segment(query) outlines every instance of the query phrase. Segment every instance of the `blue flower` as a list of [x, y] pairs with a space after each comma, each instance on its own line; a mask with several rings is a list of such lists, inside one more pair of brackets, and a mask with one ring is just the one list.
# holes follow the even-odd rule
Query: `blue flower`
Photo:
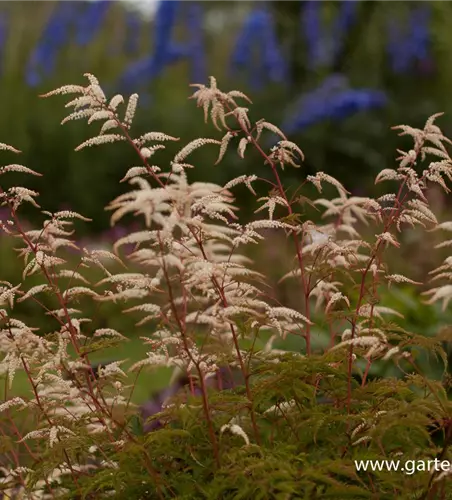
[[388, 21], [387, 28], [387, 42], [386, 46], [390, 61], [390, 66], [393, 72], [397, 74], [405, 73], [409, 70], [411, 63], [411, 52], [409, 44], [409, 38], [401, 36], [399, 22], [393, 18]]
[[310, 126], [325, 120], [342, 120], [358, 112], [365, 111], [375, 108], [379, 108], [385, 105], [387, 101], [386, 95], [381, 91], [370, 89], [354, 89], [348, 88], [345, 78], [341, 75], [333, 75], [325, 80], [318, 88], [302, 96], [292, 107], [294, 110], [284, 121], [281, 127], [287, 134], [299, 132]]
[[[286, 81], [288, 74], [288, 69], [279, 46], [272, 16], [268, 9], [264, 8], [257, 8], [252, 11], [246, 20], [236, 42], [235, 47], [232, 53], [230, 63], [230, 67], [233, 74], [241, 70], [246, 70], [251, 72], [251, 85], [260, 87], [267, 81], [280, 83]], [[260, 49], [257, 60], [254, 56], [255, 49]]]
[[163, 65], [167, 57], [169, 52], [168, 50], [171, 45], [171, 40], [173, 29], [175, 25], [178, 12], [180, 5], [179, 1], [164, 0], [159, 3], [154, 22], [154, 47], [153, 45], [154, 56]]
[[7, 17], [5, 13], [1, 13], [0, 16], [0, 61], [2, 65], [5, 51], [5, 47], [7, 40], [8, 33], [7, 26]]
[[77, 12], [77, 2], [58, 2], [47, 23], [36, 46], [31, 55], [26, 67], [26, 82], [31, 86], [38, 86], [42, 81], [43, 77], [48, 77], [53, 73], [55, 66], [58, 52], [68, 41], [70, 32], [69, 26]]
[[164, 58], [154, 55], [150, 57], [146, 56], [131, 64], [127, 67], [120, 80], [120, 87], [125, 90], [132, 90], [137, 84], [137, 82], [151, 81], [160, 75], [166, 65], [169, 65], [180, 60], [187, 55], [187, 51], [184, 46], [177, 44], [172, 44], [168, 47]]
[[136, 87], [137, 82], [150, 81], [159, 75], [167, 64], [171, 64], [183, 57], [187, 55], [187, 50], [184, 46], [175, 44], [171, 40], [172, 32], [175, 24], [179, 6], [179, 1], [162, 0], [159, 4], [155, 17], [153, 35], [154, 33], [153, 53], [151, 57], [147, 56], [129, 65], [120, 79], [120, 87], [127, 91]]
[[240, 69], [247, 68], [252, 61], [253, 51], [253, 47], [259, 40], [259, 32], [262, 19], [262, 9], [255, 9], [248, 16], [236, 41], [235, 47], [231, 56], [230, 65], [233, 72]]
[[126, 18], [126, 22], [127, 30], [125, 44], [125, 49], [127, 53], [132, 54], [137, 52], [139, 48], [139, 38], [141, 27], [141, 21], [138, 15], [133, 12], [129, 12]]
[[355, 113], [381, 107], [387, 103], [387, 99], [385, 93], [381, 91], [362, 88], [364, 89], [352, 89], [343, 92], [334, 97], [330, 103], [329, 119], [340, 120], [347, 118]]
[[325, 48], [323, 42], [323, 38], [321, 18], [321, 2], [309, 0], [304, 3], [304, 8], [302, 9], [301, 22], [302, 31], [306, 39], [307, 51], [307, 59], [309, 67], [313, 67], [317, 65], [326, 58], [322, 52]]
[[272, 82], [279, 83], [283, 83], [288, 78], [288, 67], [283, 57], [281, 49], [279, 45], [273, 19], [269, 11], [266, 11], [262, 21], [261, 32], [261, 40], [263, 52], [262, 57], [263, 66], [268, 75], [268, 79]]
[[92, 2], [79, 14], [75, 20], [76, 29], [75, 36], [75, 43], [79, 46], [83, 47], [91, 43], [94, 38], [101, 28], [112, 3], [110, 0], [99, 0]]
[[308, 67], [313, 68], [323, 66], [332, 65], [339, 56], [343, 48], [345, 36], [357, 18], [359, 2], [354, 0], [340, 2], [340, 8], [331, 28], [322, 25], [322, 2], [313, 0], [309, 0], [305, 2], [301, 15], [301, 24], [303, 33], [306, 39]]
[[431, 36], [430, 35], [430, 23], [432, 10], [430, 5], [420, 5], [413, 8], [410, 18], [411, 36], [411, 46], [412, 56], [419, 61], [425, 60], [429, 59], [429, 48]]
[[200, 83], [207, 79], [206, 57], [203, 40], [203, 15], [204, 11], [199, 2], [193, 3], [191, 1], [187, 8], [187, 26], [189, 35], [188, 50], [191, 63], [191, 68], [190, 81]]
[[391, 69], [394, 73], [399, 74], [406, 73], [413, 68], [417, 61], [423, 65], [430, 60], [430, 31], [431, 5], [421, 5], [411, 8], [406, 31], [400, 30], [400, 23], [394, 19], [388, 20], [387, 31], [387, 52], [389, 56]]
[[357, 19], [359, 2], [355, 0], [350, 1], [345, 1], [341, 2], [339, 14], [337, 15], [333, 25], [331, 40], [332, 38], [331, 63], [339, 57], [343, 48], [345, 36]]

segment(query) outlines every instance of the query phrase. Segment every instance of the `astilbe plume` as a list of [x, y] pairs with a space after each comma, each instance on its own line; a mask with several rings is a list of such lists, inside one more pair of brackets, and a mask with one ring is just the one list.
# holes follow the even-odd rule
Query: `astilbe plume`
[[[205, 389], [205, 379], [217, 371], [219, 363], [230, 359], [245, 373], [249, 364], [248, 353], [241, 350], [234, 320], [242, 315], [249, 315], [254, 329], [265, 328], [273, 330], [283, 336], [292, 331], [299, 331], [308, 320], [300, 313], [285, 307], [275, 307], [265, 301], [259, 288], [253, 281], [261, 276], [247, 267], [248, 260], [235, 251], [244, 245], [262, 240], [259, 230], [269, 228], [295, 229], [289, 224], [271, 220], [256, 221], [243, 226], [237, 222], [229, 188], [207, 183], [188, 183], [185, 170], [192, 167], [186, 160], [197, 148], [216, 143], [222, 156], [225, 143], [211, 139], [198, 139], [185, 146], [175, 155], [170, 172], [160, 172], [159, 167], [149, 164], [149, 158], [165, 145], [161, 142], [178, 140], [165, 134], [152, 132], [133, 139], [129, 132], [136, 109], [137, 95], [131, 95], [122, 118], [116, 110], [123, 100], [119, 94], [108, 101], [94, 76], [88, 75], [88, 87], [69, 85], [47, 94], [80, 94], [67, 105], [75, 108], [62, 122], [86, 118], [90, 122], [104, 120], [99, 136], [87, 140], [76, 149], [125, 140], [133, 146], [143, 166], [130, 168], [124, 179], [137, 186], [135, 190], [120, 196], [110, 204], [113, 225], [128, 213], [142, 214], [148, 229], [133, 233], [117, 241], [114, 248], [116, 254], [124, 245], [135, 244], [136, 248], [126, 259], [145, 268], [147, 272], [112, 274], [106, 269], [106, 259], [119, 260], [117, 256], [106, 251], [84, 251], [79, 267], [98, 266], [107, 276], [96, 285], [108, 289], [99, 293], [79, 272], [64, 269], [65, 260], [56, 255], [61, 248], [76, 246], [70, 239], [70, 219], [84, 217], [68, 211], [48, 215], [42, 230], [23, 231], [16, 213], [21, 204], [28, 201], [36, 206], [36, 193], [24, 188], [12, 188], [2, 193], [2, 201], [9, 206], [12, 214], [12, 228], [7, 224], [1, 226], [7, 233], [19, 235], [27, 245], [20, 251], [25, 260], [23, 277], [40, 272], [45, 282], [28, 290], [18, 300], [36, 300], [40, 293], [54, 292], [60, 307], [47, 313], [61, 325], [54, 335], [40, 335], [2, 310], [6, 336], [2, 366], [11, 383], [18, 367], [25, 369], [36, 398], [26, 403], [16, 400], [18, 406], [37, 406], [43, 418], [38, 430], [30, 432], [22, 440], [46, 440], [50, 447], [61, 450], [61, 461], [55, 467], [77, 475], [83, 463], [73, 464], [68, 448], [72, 449], [74, 436], [84, 428], [93, 436], [103, 434], [110, 438], [110, 446], [122, 441], [122, 434], [111, 413], [111, 406], [126, 405], [121, 378], [124, 374], [117, 363], [106, 365], [102, 377], [111, 382], [112, 394], [99, 396], [89, 376], [90, 368], [88, 357], [84, 351], [88, 318], [81, 318], [72, 303], [81, 297], [87, 296], [99, 301], [126, 301], [140, 299], [140, 305], [127, 308], [126, 312], [142, 311], [146, 315], [139, 324], [158, 319], [161, 325], [147, 341], [152, 349], [147, 357], [132, 368], [173, 366], [187, 373], [196, 372], [201, 387], [205, 416], [210, 422], [210, 412]], [[216, 352], [206, 351], [196, 343], [195, 325], [205, 325], [208, 336], [217, 346]], [[301, 153], [294, 144], [285, 141], [271, 154], [292, 163], [293, 152]], [[240, 123], [248, 123], [245, 108], [236, 107], [235, 99], [243, 96], [239, 93], [220, 94], [233, 107]], [[19, 290], [6, 283], [1, 295], [2, 301], [12, 306]], [[66, 379], [63, 374], [85, 367], [87, 389], [83, 389], [77, 378]], [[108, 328], [93, 332], [93, 337], [121, 337], [120, 333]], [[2, 173], [13, 171], [35, 173], [22, 166], [11, 165], [4, 168]], [[231, 186], [243, 182], [251, 187], [254, 176], [231, 181]], [[68, 353], [69, 344], [75, 351], [79, 358], [73, 361]], [[69, 285], [63, 290], [59, 284], [62, 278], [69, 278]], [[261, 122], [258, 129], [274, 129], [269, 123]], [[215, 449], [216, 437], [210, 423], [211, 438]], [[162, 300], [161, 293], [166, 293], [167, 300]], [[246, 376], [247, 392], [251, 395]], [[65, 405], [69, 393], [70, 403]]]
[[[139, 96], [133, 93], [126, 102], [121, 94], [108, 99], [94, 75], [86, 74], [88, 85], [66, 85], [44, 95], [75, 95], [66, 106], [74, 109], [62, 122], [83, 119], [103, 122], [98, 135], [80, 144], [76, 150], [122, 141], [132, 146], [139, 164], [130, 168], [122, 179], [133, 188], [109, 203], [112, 226], [130, 214], [142, 216], [144, 227], [116, 240], [112, 251], [82, 249], [78, 268], [68, 269], [63, 249], [77, 247], [71, 239], [73, 219], [88, 220], [74, 211], [46, 212], [42, 229], [24, 230], [18, 212], [23, 203], [36, 204], [37, 193], [21, 186], [0, 190], [0, 202], [10, 210], [10, 219], [0, 222], [3, 232], [20, 238], [24, 244], [19, 253], [24, 259], [23, 280], [36, 273], [43, 282], [25, 291], [22, 286], [4, 282], [0, 285], [1, 369], [11, 384], [17, 370], [24, 370], [33, 393], [31, 399], [11, 397], [0, 408], [14, 435], [26, 446], [36, 472], [13, 459], [5, 470], [4, 487], [19, 487], [32, 498], [57, 498], [79, 488], [80, 482], [97, 470], [107, 486], [90, 486], [98, 499], [124, 492], [109, 471], [124, 465], [116, 460], [122, 450], [140, 454], [136, 467], [144, 469], [157, 497], [165, 498], [160, 465], [164, 467], [169, 455], [155, 457], [116, 413], [121, 407], [127, 419], [129, 402], [121, 360], [104, 364], [95, 376], [89, 358], [90, 349], [119, 344], [127, 339], [111, 325], [94, 331], [76, 303], [82, 299], [124, 304], [124, 313], [140, 315], [138, 325], [151, 324], [154, 330], [142, 340], [150, 351], [131, 368], [138, 371], [168, 366], [196, 381], [191, 393], [199, 395], [200, 404], [176, 398], [166, 404], [165, 412], [198, 409], [206, 428], [213, 461], [219, 469], [222, 459], [220, 441], [236, 437], [246, 451], [263, 446], [267, 439], [263, 430], [269, 419], [279, 429], [281, 424], [301, 439], [314, 422], [299, 403], [328, 390], [340, 374], [345, 375], [346, 391], [342, 398], [333, 395], [334, 406], [345, 409], [348, 420], [345, 449], [371, 444], [383, 410], [370, 419], [368, 407], [361, 414], [353, 415], [353, 375], [364, 360], [363, 388], [372, 364], [380, 359], [413, 362], [409, 346], [423, 343], [416, 335], [402, 332], [386, 319], [399, 313], [378, 302], [379, 285], [416, 282], [391, 270], [383, 258], [387, 247], [400, 247], [398, 234], [408, 226], [435, 227], [437, 222], [425, 195], [428, 184], [437, 183], [447, 191], [446, 181], [451, 180], [452, 164], [444, 144], [448, 142], [431, 116], [422, 130], [400, 126], [401, 134], [414, 137], [414, 148], [400, 152], [398, 168], [382, 170], [375, 182], [396, 181], [399, 187], [376, 199], [352, 196], [338, 180], [322, 171], [305, 179], [322, 195], [313, 201], [285, 191], [281, 180], [285, 167], [300, 167], [304, 153], [279, 128], [263, 119], [253, 123], [249, 115], [250, 98], [238, 91], [222, 92], [212, 76], [209, 85], [196, 84], [192, 97], [223, 138], [198, 138], [179, 149], [166, 170], [153, 163], [160, 150], [179, 139], [161, 132], [149, 132], [135, 138], [131, 133]], [[294, 248], [294, 266], [280, 280], [297, 280], [300, 300], [296, 310], [267, 297], [264, 276], [257, 272], [246, 254], [247, 247], [264, 242], [268, 231], [283, 232]], [[189, 182], [186, 170], [192, 168], [192, 154], [205, 147], [218, 149], [217, 165], [232, 146], [242, 158], [253, 147], [271, 174], [270, 180], [243, 174], [222, 186], [206, 182]], [[300, 371], [299, 364], [314, 360], [312, 326], [319, 315], [330, 326], [331, 338], [326, 365], [320, 371], [314, 363], [305, 381], [290, 391], [270, 384], [272, 376], [284, 378], [285, 367]], [[211, 379], [227, 367], [241, 372], [243, 393], [232, 414], [217, 404], [207, 388]], [[241, 224], [232, 190], [243, 183], [254, 195], [256, 182], [267, 182], [271, 192], [258, 199], [255, 220]], [[12, 314], [15, 303], [27, 300], [42, 305], [56, 326], [50, 332], [40, 332], [18, 320]], [[14, 423], [10, 411], [33, 410], [37, 416], [35, 429], [23, 435]], [[275, 341], [293, 335], [304, 339], [305, 353], [288, 354], [273, 347]], [[323, 211], [324, 223], [316, 224], [294, 212], [298, 203], [308, 204]], [[13, 164], [0, 168], [0, 179], [10, 171], [40, 175], [25, 166]], [[268, 152], [260, 145], [263, 134], [275, 135], [279, 140]], [[84, 274], [92, 266], [105, 277], [92, 284]], [[52, 294], [56, 308], [48, 310], [39, 298], [45, 293]], [[370, 242], [361, 235], [364, 227], [372, 225], [375, 236]], [[166, 412], [159, 424], [144, 423], [146, 431], [172, 420]], [[255, 345], [260, 338], [264, 347], [244, 348], [243, 339]], [[434, 159], [420, 173], [416, 166], [428, 158]], [[447, 296], [448, 288], [435, 292], [432, 300]], [[427, 402], [425, 411], [439, 411], [435, 402]], [[0, 143], [0, 150], [19, 153], [15, 148]], [[347, 283], [356, 284], [357, 294], [351, 293]], [[324, 188], [333, 192], [333, 198], [323, 196]], [[121, 271], [110, 270], [113, 263], [121, 266]], [[387, 411], [393, 403], [382, 400]], [[297, 411], [304, 417], [294, 422]], [[47, 449], [44, 459], [37, 451]], [[304, 434], [296, 430], [301, 422]], [[253, 387], [253, 374], [259, 378]]]

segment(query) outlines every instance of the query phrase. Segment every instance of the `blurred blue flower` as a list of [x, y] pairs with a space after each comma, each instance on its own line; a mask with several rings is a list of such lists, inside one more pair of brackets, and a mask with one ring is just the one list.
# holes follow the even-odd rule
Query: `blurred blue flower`
[[356, 113], [382, 107], [388, 102], [385, 93], [377, 90], [369, 89], [355, 89], [347, 88], [345, 79], [340, 75], [333, 75], [332, 77], [328, 77], [318, 88], [302, 96], [292, 108], [294, 109], [281, 125], [282, 130], [288, 134], [299, 132], [310, 126], [325, 120], [343, 120]]
[[200, 3], [201, 2], [191, 2], [187, 7], [187, 25], [189, 37], [189, 55], [191, 64], [190, 81], [194, 83], [201, 83], [206, 81], [207, 77], [207, 68], [206, 55], [203, 40], [203, 18], [204, 10]]
[[134, 12], [128, 12], [126, 19], [126, 26], [127, 28], [125, 44], [125, 49], [127, 53], [132, 54], [137, 52], [139, 48], [139, 39], [141, 28], [141, 21], [139, 16]]
[[167, 64], [171, 64], [178, 60], [182, 57], [186, 56], [188, 52], [186, 47], [171, 42], [171, 37], [177, 14], [180, 6], [178, 1], [163, 0], [159, 2], [154, 21], [154, 27], [153, 31], [154, 37], [153, 52], [152, 56], [147, 56], [129, 65], [123, 74], [120, 79], [120, 86], [124, 91], [128, 91], [136, 87], [138, 82], [150, 81], [159, 75]]
[[130, 91], [134, 89], [138, 83], [142, 83], [151, 81], [155, 78], [160, 75], [165, 66], [169, 65], [178, 61], [187, 55], [187, 50], [185, 46], [173, 43], [166, 50], [165, 58], [154, 55], [150, 57], [146, 56], [133, 63], [129, 64], [122, 76], [120, 80], [120, 88], [124, 91]]
[[4, 70], [3, 69], [3, 61], [5, 53], [5, 48], [7, 40], [8, 33], [7, 24], [7, 17], [6, 13], [2, 12], [1, 14], [0, 12], [0, 71]]
[[112, 2], [111, 0], [97, 0], [93, 2], [90, 2], [80, 14], [75, 18], [75, 42], [78, 46], [83, 47], [91, 43], [94, 38], [101, 28], [105, 19]]
[[339, 11], [335, 18], [331, 28], [323, 26], [322, 21], [322, 2], [314, 0], [308, 0], [304, 4], [301, 15], [301, 21], [302, 31], [306, 39], [307, 51], [307, 62], [309, 67], [313, 68], [330, 65], [339, 57], [343, 48], [345, 36], [357, 18], [359, 2], [354, 0], [340, 2]]
[[180, 6], [180, 1], [162, 0], [159, 3], [154, 22], [154, 43], [153, 47], [154, 53], [154, 57], [159, 61], [159, 65], [163, 66], [170, 54], [171, 38]]
[[253, 10], [247, 18], [239, 35], [232, 53], [230, 63], [230, 70], [234, 74], [242, 70], [252, 73], [250, 82], [253, 87], [261, 88], [267, 81], [279, 83], [286, 81], [288, 74], [288, 68], [286, 62], [283, 57], [277, 38], [273, 18], [269, 10], [263, 7], [260, 7]]
[[269, 80], [276, 83], [281, 83], [285, 82], [288, 76], [288, 66], [283, 56], [278, 40], [274, 23], [273, 16], [267, 11], [263, 20], [261, 31], [261, 38], [263, 54], [262, 55], [264, 70], [267, 72]]
[[345, 36], [356, 21], [358, 16], [359, 1], [355, 0], [343, 1], [341, 3], [339, 12], [335, 19], [332, 29], [332, 33], [331, 40], [332, 42], [331, 59], [330, 63], [333, 63], [340, 55], [343, 49]]
[[401, 74], [406, 73], [414, 68], [416, 61], [425, 67], [430, 58], [430, 29], [431, 9], [431, 5], [424, 5], [418, 5], [411, 8], [410, 15], [407, 23], [406, 30], [400, 29], [400, 23], [395, 19], [389, 19], [387, 27], [387, 52], [389, 57], [391, 70], [397, 74]]
[[364, 89], [351, 89], [341, 93], [334, 97], [330, 103], [329, 118], [339, 120], [344, 119], [358, 112], [365, 111], [376, 108], [380, 108], [387, 104], [387, 99], [386, 94], [382, 91], [362, 88]]
[[247, 73], [249, 77], [249, 84], [254, 90], [258, 90], [262, 88], [266, 78], [262, 61], [256, 58], [256, 48], [259, 43], [259, 37], [260, 23], [262, 18], [260, 9], [255, 9], [249, 15], [245, 21], [242, 28], [236, 40], [229, 62], [229, 70], [232, 78], [241, 73]]
[[431, 5], [420, 5], [413, 8], [410, 18], [411, 34], [411, 50], [414, 58], [419, 62], [430, 60], [430, 43], [431, 39], [430, 30], [430, 26], [432, 10]]
[[26, 67], [26, 72], [25, 76], [27, 84], [31, 86], [35, 86], [39, 85], [44, 77], [48, 77], [53, 73], [58, 52], [68, 41], [70, 32], [69, 27], [77, 13], [77, 2], [70, 1], [66, 2], [56, 2], [55, 7], [41, 35], [40, 39], [32, 52]]
[[300, 96], [290, 107], [294, 112], [296, 116], [299, 112], [301, 110], [306, 114], [315, 114], [319, 106], [319, 103], [330, 100], [332, 96], [349, 89], [347, 77], [342, 74], [333, 73], [323, 80], [319, 86], [312, 90]]
[[320, 64], [319, 61], [324, 61], [326, 56], [322, 52], [325, 48], [323, 41], [322, 25], [321, 18], [321, 2], [311, 0], [307, 0], [304, 4], [301, 14], [301, 29], [306, 39], [307, 51], [307, 58], [308, 66], [312, 68], [313, 67]]
[[411, 57], [409, 43], [409, 38], [401, 36], [399, 22], [394, 18], [388, 19], [387, 30], [387, 38], [386, 49], [389, 57], [391, 70], [397, 74], [406, 73], [410, 67], [411, 61]]

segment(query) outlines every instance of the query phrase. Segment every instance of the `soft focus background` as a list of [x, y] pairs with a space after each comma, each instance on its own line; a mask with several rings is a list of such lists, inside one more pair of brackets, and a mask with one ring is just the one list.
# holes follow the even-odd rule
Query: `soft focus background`
[[[134, 132], [161, 131], [181, 138], [182, 143], [200, 137], [218, 137], [218, 131], [203, 124], [202, 114], [189, 99], [189, 83], [206, 83], [208, 75], [215, 75], [222, 90], [241, 89], [254, 101], [251, 117], [273, 122], [298, 143], [307, 156], [303, 169], [284, 172], [285, 185], [297, 185], [305, 176], [319, 170], [334, 174], [349, 190], [360, 195], [376, 195], [373, 179], [379, 170], [393, 166], [397, 148], [410, 147], [389, 128], [402, 122], [421, 127], [430, 114], [442, 111], [447, 115], [438, 122], [448, 136], [452, 136], [451, 111], [452, 66], [450, 62], [452, 2], [311, 1], [221, 2], [172, 1], [144, 2], [104, 1], [0, 2], [0, 141], [22, 149], [22, 163], [44, 174], [42, 178], [26, 177], [26, 187], [39, 191], [42, 208], [52, 211], [69, 207], [94, 221], [78, 225], [78, 236], [83, 244], [107, 243], [127, 231], [127, 227], [110, 228], [104, 206], [128, 187], [118, 182], [135, 162], [134, 153], [124, 144], [73, 152], [74, 148], [98, 130], [82, 121], [59, 126], [66, 113], [62, 99], [40, 100], [38, 95], [67, 83], [84, 84], [83, 72], [95, 74], [110, 97], [115, 92], [141, 94]], [[220, 166], [213, 167], [217, 152], [205, 150], [192, 160], [197, 166], [190, 178], [223, 183], [240, 174], [257, 173], [265, 178], [267, 172], [252, 150], [242, 161], [232, 148]], [[418, 307], [412, 292], [398, 288], [382, 300], [408, 317], [408, 329], [434, 336], [441, 326], [451, 323], [451, 314], [434, 307]], [[399, 272], [424, 281], [428, 272], [445, 254], [431, 252], [433, 239], [427, 242], [421, 233], [411, 232], [404, 253], [393, 256]], [[290, 256], [285, 240], [271, 242], [266, 249], [255, 255], [258, 267], [274, 270], [274, 285], [285, 272]], [[93, 310], [94, 328], [110, 325], [136, 339], [135, 321], [109, 306]], [[10, 241], [0, 240], [0, 278], [20, 283], [21, 263], [17, 261]], [[237, 192], [244, 217], [253, 217], [253, 201], [245, 190]], [[45, 315], [28, 307], [18, 312], [45, 329]], [[297, 293], [285, 285], [278, 288], [284, 303], [297, 308]], [[440, 216], [447, 217], [448, 205], [439, 192], [432, 192], [432, 200]], [[155, 159], [164, 168], [177, 150], [173, 143]], [[44, 216], [34, 209], [23, 215], [30, 225], [39, 224]], [[132, 360], [143, 354], [139, 343], [132, 339], [129, 355]], [[157, 384], [148, 381], [143, 386], [138, 399]], [[24, 177], [16, 177], [12, 182], [22, 185]], [[324, 341], [320, 327], [318, 346]]]

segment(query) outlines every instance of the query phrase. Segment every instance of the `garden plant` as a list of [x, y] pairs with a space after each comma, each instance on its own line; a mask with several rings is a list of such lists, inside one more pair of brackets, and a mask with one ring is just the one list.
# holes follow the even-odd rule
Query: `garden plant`
[[[87, 218], [69, 209], [52, 213], [40, 208], [37, 191], [8, 184], [9, 173], [39, 176], [32, 168], [15, 162], [19, 145], [0, 144], [3, 158], [0, 170], [0, 202], [9, 213], [0, 226], [6, 237], [14, 238], [23, 267], [22, 283], [0, 282], [0, 367], [4, 382], [4, 400], [0, 405], [2, 486], [4, 498], [127, 499], [234, 499], [451, 498], [449, 470], [427, 470], [428, 461], [451, 459], [452, 426], [447, 354], [450, 329], [444, 328], [434, 338], [406, 328], [401, 313], [380, 299], [387, 287], [412, 286], [419, 304], [448, 303], [452, 295], [452, 257], [431, 272], [431, 283], [421, 283], [399, 273], [392, 257], [413, 228], [420, 227], [429, 238], [431, 231], [451, 231], [452, 222], [438, 221], [430, 206], [431, 187], [437, 185], [449, 194], [452, 164], [447, 148], [451, 143], [439, 129], [440, 114], [429, 117], [421, 130], [405, 125], [394, 128], [403, 138], [394, 165], [383, 165], [374, 182], [387, 185], [387, 193], [375, 198], [351, 195], [339, 180], [323, 172], [307, 175], [299, 185], [284, 183], [288, 170], [303, 167], [304, 152], [277, 127], [264, 119], [250, 120], [252, 101], [240, 91], [221, 91], [212, 76], [209, 85], [195, 84], [192, 98], [221, 138], [197, 138], [180, 146], [169, 165], [158, 162], [160, 151], [179, 138], [160, 132], [134, 133], [133, 121], [138, 102], [138, 94], [106, 96], [95, 76], [86, 73], [87, 85], [66, 85], [42, 96], [69, 96], [71, 112], [62, 123], [85, 119], [90, 124], [102, 123], [98, 134], [79, 145], [76, 150], [119, 142], [132, 149], [137, 161], [124, 169], [123, 180], [131, 189], [108, 204], [112, 225], [131, 217], [138, 219], [142, 227], [118, 239], [110, 250], [78, 247], [73, 238], [73, 222], [89, 223]], [[142, 358], [131, 367], [131, 373], [152, 372], [165, 365], [187, 379], [187, 390], [173, 393], [146, 421], [131, 400], [133, 386], [122, 367], [121, 350], [130, 332], [119, 331], [114, 323], [94, 330], [83, 309], [88, 303], [116, 303], [141, 326], [147, 325]], [[247, 255], [248, 247], [270, 245], [272, 234], [281, 233], [293, 257], [280, 272], [280, 280], [294, 282], [296, 308], [283, 304]], [[253, 150], [260, 157], [259, 172], [267, 171], [265, 178], [251, 172], [230, 178], [225, 185], [190, 180], [190, 171], [203, 161], [203, 150], [217, 151], [217, 161], [207, 167], [218, 170], [227, 151], [243, 158]], [[243, 222], [233, 191], [242, 184], [254, 195], [256, 185], [265, 184], [268, 195], [255, 198], [255, 219]], [[15, 317], [15, 307], [28, 301], [37, 305], [53, 326], [45, 331]], [[416, 471], [357, 470], [358, 461], [381, 460], [416, 461]], [[20, 214], [24, 204], [32, 204], [44, 219], [41, 228], [25, 228]], [[114, 345], [117, 359], [93, 369], [90, 356]], [[426, 374], [418, 360], [423, 356], [442, 366], [442, 375], [436, 379]], [[28, 396], [14, 394], [14, 376], [24, 371], [29, 387]], [[397, 376], [378, 378], [368, 376], [375, 365], [397, 367]], [[328, 345], [318, 345], [316, 325], [329, 331]], [[290, 338], [297, 338], [303, 348], [293, 351], [283, 348]], [[309, 199], [308, 187], [313, 185], [319, 196]], [[93, 282], [91, 268], [103, 276]], [[447, 248], [452, 243], [446, 239], [439, 246]], [[38, 275], [40, 284], [29, 285]], [[221, 381], [229, 373], [229, 384]]]

